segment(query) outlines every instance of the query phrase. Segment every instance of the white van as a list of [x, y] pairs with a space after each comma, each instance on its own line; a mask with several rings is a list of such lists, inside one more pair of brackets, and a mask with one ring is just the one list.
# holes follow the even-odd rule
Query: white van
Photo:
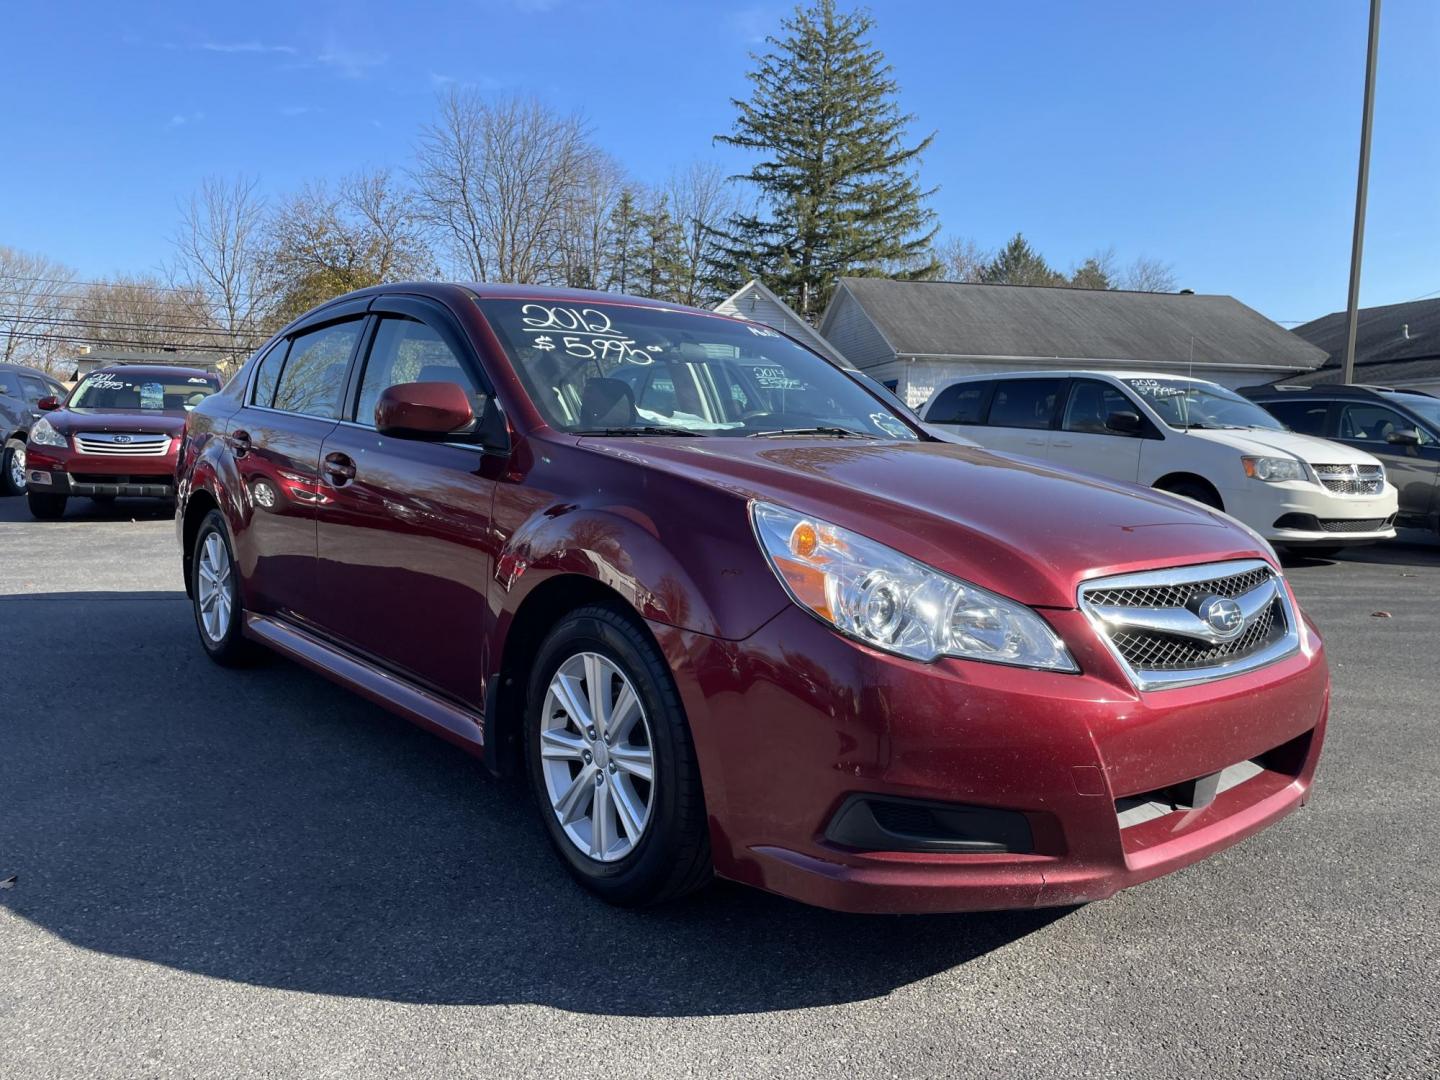
[[1265, 410], [1218, 384], [1186, 377], [1138, 372], [1051, 371], [971, 376], [936, 391], [921, 413], [927, 424], [964, 435], [988, 449], [1046, 459], [1052, 463], [1165, 490], [1218, 508], [1251, 526], [1272, 543], [1316, 553], [1393, 537], [1398, 495], [1377, 458], [1343, 444], [1291, 432]]

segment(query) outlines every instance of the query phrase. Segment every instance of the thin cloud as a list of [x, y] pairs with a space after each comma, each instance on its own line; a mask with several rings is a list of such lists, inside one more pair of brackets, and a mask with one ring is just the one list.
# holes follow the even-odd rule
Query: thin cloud
[[332, 44], [326, 47], [316, 58], [317, 62], [345, 78], [354, 79], [364, 78], [374, 69], [388, 63], [388, 54], [352, 49]]
[[195, 112], [173, 114], [165, 125], [166, 130], [173, 130], [183, 127], [196, 124], [204, 120], [205, 114], [196, 110]]
[[294, 46], [270, 44], [254, 40], [233, 42], [203, 42], [197, 47], [204, 51], [227, 54], [272, 54], [295, 55], [299, 52]]

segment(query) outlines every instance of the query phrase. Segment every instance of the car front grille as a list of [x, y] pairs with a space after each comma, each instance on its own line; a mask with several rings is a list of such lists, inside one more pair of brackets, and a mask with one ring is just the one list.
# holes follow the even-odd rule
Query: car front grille
[[76, 433], [75, 446], [80, 453], [97, 456], [165, 456], [169, 451], [171, 440], [169, 435], [150, 433]]
[[1079, 604], [1134, 683], [1142, 689], [1160, 689], [1223, 678], [1270, 663], [1296, 650], [1299, 641], [1297, 624], [1282, 578], [1269, 564], [1259, 559], [1122, 575], [1085, 582], [1079, 589]]
[[1323, 531], [1335, 533], [1363, 533], [1377, 531], [1385, 527], [1388, 519], [1320, 519], [1320, 525]]
[[1383, 492], [1385, 482], [1383, 469], [1380, 465], [1317, 464], [1312, 466], [1318, 477], [1327, 490], [1337, 494], [1354, 495], [1375, 495]]

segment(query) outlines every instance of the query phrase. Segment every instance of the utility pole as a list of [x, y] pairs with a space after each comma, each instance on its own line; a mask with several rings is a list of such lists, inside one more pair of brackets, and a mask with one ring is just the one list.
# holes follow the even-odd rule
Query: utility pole
[[1357, 192], [1347, 306], [1347, 335], [1343, 369], [1343, 383], [1350, 384], [1354, 379], [1355, 350], [1358, 324], [1358, 304], [1368, 180], [1380, 16], [1381, 0], [1371, 0]]

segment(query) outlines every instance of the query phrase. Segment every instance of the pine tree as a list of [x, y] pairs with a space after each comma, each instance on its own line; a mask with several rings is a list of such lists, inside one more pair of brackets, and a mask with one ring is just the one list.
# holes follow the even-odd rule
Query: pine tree
[[874, 21], [863, 9], [839, 15], [832, 0], [817, 0], [782, 22], [783, 37], [767, 37], [771, 52], [752, 58], [757, 66], [748, 76], [753, 88], [749, 101], [732, 100], [738, 112], [731, 134], [717, 136], [717, 142], [759, 152], [765, 158], [740, 178], [757, 185], [761, 198], [757, 211], [732, 218], [722, 253], [725, 269], [736, 275], [756, 275], [805, 316], [819, 313], [841, 274], [882, 274], [887, 267], [904, 266], [903, 278], [933, 277], [939, 267], [926, 253], [937, 230], [925, 201], [933, 192], [922, 190], [913, 171], [934, 135], [906, 147], [905, 132], [913, 117], [901, 113], [897, 103], [898, 86], [882, 53], [867, 41]]
[[1115, 288], [1110, 273], [1104, 264], [1095, 256], [1086, 259], [1072, 274], [1068, 283], [1070, 287], [1087, 289], [1106, 290]]
[[1021, 285], [1066, 285], [1065, 277], [1051, 268], [1042, 256], [1031, 247], [1021, 234], [1017, 233], [981, 272], [980, 279], [983, 283]]

